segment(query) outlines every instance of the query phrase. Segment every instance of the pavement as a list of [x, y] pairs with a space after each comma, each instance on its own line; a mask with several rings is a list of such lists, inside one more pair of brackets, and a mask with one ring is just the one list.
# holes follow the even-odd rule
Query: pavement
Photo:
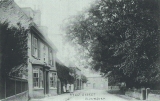
[[[70, 95], [74, 93], [64, 93], [64, 94], [53, 96], [43, 98], [39, 99], [32, 99], [28, 101], [68, 101], [72, 96]], [[83, 90], [77, 90], [73, 92], [75, 93], [73, 94], [78, 94]]]
[[[124, 95], [114, 94], [110, 94], [106, 92], [106, 90], [90, 89], [85, 89], [81, 90], [78, 90], [73, 93], [67, 93], [59, 95], [48, 97], [47, 97], [40, 99], [33, 99], [29, 101], [98, 101], [96, 100], [101, 101], [143, 101], [145, 100], [140, 100], [130, 97]], [[158, 101], [156, 100], [146, 100], [149, 101]]]

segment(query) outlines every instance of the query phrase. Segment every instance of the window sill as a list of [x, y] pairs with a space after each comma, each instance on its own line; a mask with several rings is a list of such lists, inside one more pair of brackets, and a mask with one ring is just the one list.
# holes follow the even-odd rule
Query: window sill
[[54, 67], [54, 65], [49, 64], [49, 66]]
[[32, 88], [35, 90], [43, 90], [45, 88]]
[[56, 91], [57, 88], [50, 87], [50, 89], [54, 90], [55, 89]]

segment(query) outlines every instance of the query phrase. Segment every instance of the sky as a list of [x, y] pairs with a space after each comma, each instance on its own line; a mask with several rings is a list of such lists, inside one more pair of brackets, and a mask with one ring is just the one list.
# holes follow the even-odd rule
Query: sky
[[[71, 16], [76, 15], [80, 12], [84, 10], [85, 9], [89, 8], [90, 4], [94, 2], [94, 0], [15, 0], [16, 3], [21, 7], [30, 7], [34, 10], [35, 10], [39, 9], [41, 12], [41, 25], [43, 26], [47, 26], [48, 28], [48, 36], [58, 49], [57, 57], [64, 63], [65, 61], [65, 64], [67, 59], [74, 60], [74, 56], [77, 54], [74, 50], [72, 46], [68, 45], [64, 46], [66, 47], [64, 50], [62, 41], [64, 40], [62, 36], [63, 36], [64, 32], [59, 28], [63, 25], [63, 22]], [[78, 65], [77, 63], [76, 65]], [[86, 71], [85, 69], [84, 71]]]

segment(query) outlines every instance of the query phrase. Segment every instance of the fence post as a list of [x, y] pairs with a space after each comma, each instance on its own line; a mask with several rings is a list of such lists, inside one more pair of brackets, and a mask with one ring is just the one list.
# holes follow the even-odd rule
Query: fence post
[[147, 88], [146, 91], [146, 98], [148, 101], [148, 97], [150, 92], [150, 88]]
[[16, 94], [16, 79], [15, 81], [15, 96]]
[[6, 76], [5, 78], [5, 86], [4, 84], [5, 88], [4, 87], [5, 91], [5, 99], [6, 97], [6, 92], [7, 94], [6, 89]]
[[146, 100], [146, 92], [145, 88], [142, 88], [141, 91], [142, 100]]
[[21, 93], [22, 91], [22, 80], [20, 81], [21, 83]]

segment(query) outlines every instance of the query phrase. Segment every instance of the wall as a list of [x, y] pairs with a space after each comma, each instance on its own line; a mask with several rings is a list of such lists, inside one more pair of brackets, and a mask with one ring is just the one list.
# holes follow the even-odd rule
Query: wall
[[133, 90], [129, 90], [131, 91], [127, 91], [126, 90], [125, 95], [131, 97], [138, 99], [142, 99], [142, 97], [141, 92], [134, 90], [136, 91]]
[[33, 98], [43, 98], [44, 96], [44, 89], [34, 89], [33, 92]]
[[105, 79], [101, 77], [89, 77], [87, 78], [88, 80], [86, 84], [85, 88], [92, 89], [106, 89], [107, 91], [108, 87], [108, 79]]
[[[135, 98], [136, 99], [142, 99], [142, 95], [140, 91], [141, 90], [129, 90], [125, 92], [125, 95], [131, 97]], [[149, 93], [148, 98], [147, 100], [152, 101], [160, 101], [160, 95], [156, 94]]]
[[55, 88], [56, 89], [51, 89], [50, 87], [49, 93], [52, 97], [53, 96], [57, 95], [57, 89]]

